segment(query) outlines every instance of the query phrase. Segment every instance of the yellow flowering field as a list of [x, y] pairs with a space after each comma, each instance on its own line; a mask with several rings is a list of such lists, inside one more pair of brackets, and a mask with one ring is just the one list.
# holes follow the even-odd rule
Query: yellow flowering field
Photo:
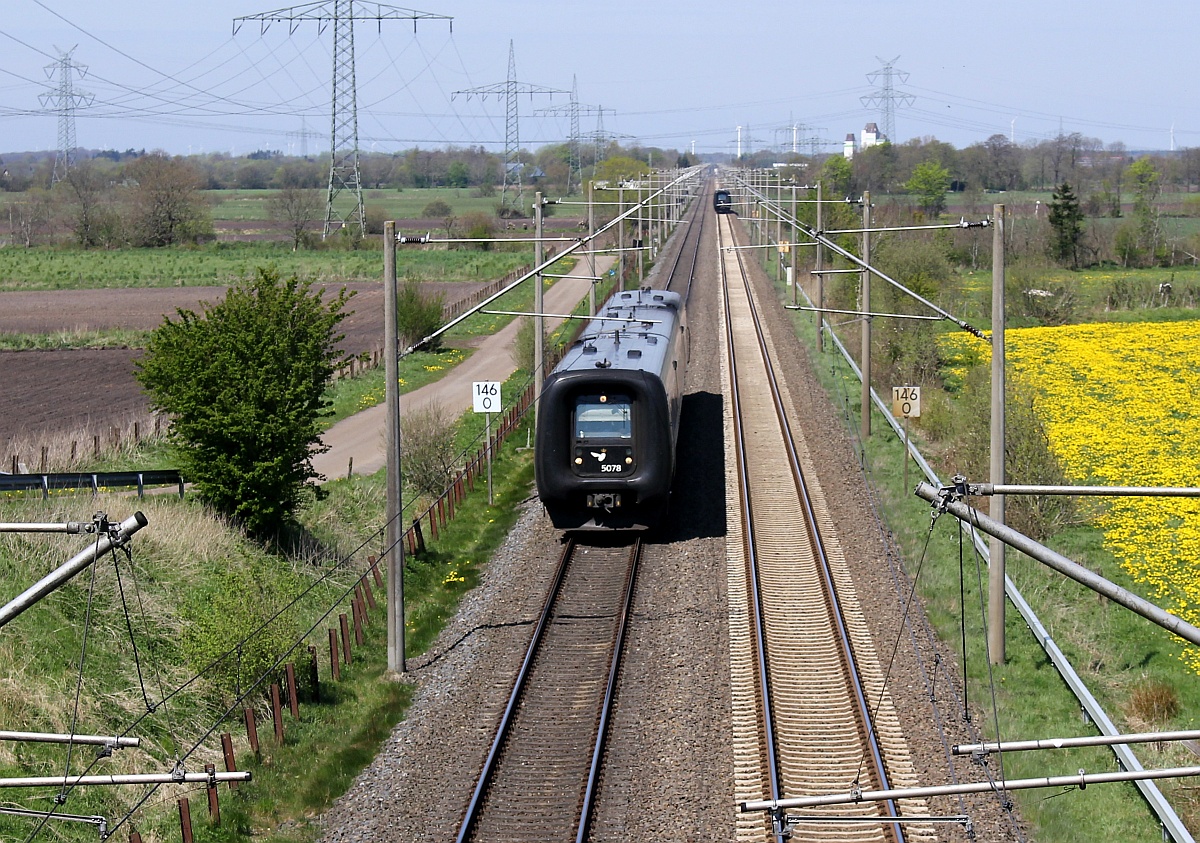
[[[1045, 424], [1050, 444], [1074, 483], [1129, 486], [1200, 486], [1200, 321], [1126, 324], [1099, 324], [1008, 330], [1005, 335], [1010, 372], [1038, 390], [1036, 409]], [[1111, 498], [1099, 521], [1106, 546], [1135, 580], [1146, 585], [1151, 598], [1182, 618], [1200, 626], [1200, 500], [1178, 498]], [[960, 367], [991, 357], [986, 343], [964, 334], [945, 337], [943, 352]], [[1183, 656], [1192, 668], [1200, 672], [1200, 650], [1191, 647]]]

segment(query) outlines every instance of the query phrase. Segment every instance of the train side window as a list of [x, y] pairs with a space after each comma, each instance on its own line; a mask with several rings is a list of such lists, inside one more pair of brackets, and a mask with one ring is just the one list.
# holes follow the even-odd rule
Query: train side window
[[597, 395], [579, 396], [575, 402], [572, 424], [574, 434], [577, 439], [633, 439], [631, 403], [627, 396]]

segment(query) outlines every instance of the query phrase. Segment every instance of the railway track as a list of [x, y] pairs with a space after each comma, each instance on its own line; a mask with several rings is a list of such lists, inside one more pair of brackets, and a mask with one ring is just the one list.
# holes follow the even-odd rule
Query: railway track
[[[491, 840], [519, 841], [586, 840], [599, 783], [606, 735], [619, 676], [620, 658], [643, 544], [640, 537], [590, 544], [568, 539], [547, 599], [459, 830], [459, 842]], [[702, 202], [696, 202], [688, 215], [688, 227], [670, 263], [664, 262], [658, 285], [688, 295], [696, 272], [705, 216]]]
[[586, 841], [592, 806], [597, 792], [607, 727], [614, 701], [621, 654], [642, 546], [640, 537], [623, 543], [583, 545], [568, 539], [547, 600], [459, 831], [457, 841]]
[[[787, 421], [796, 416], [789, 396], [772, 372], [770, 340], [760, 323], [747, 273], [739, 254], [733, 220], [718, 218], [727, 356], [726, 394], [731, 397], [726, 423], [727, 453], [734, 462], [727, 474], [738, 479], [730, 500], [729, 568], [736, 799], [741, 802], [892, 786], [915, 781], [903, 736], [893, 710], [853, 590], [802, 436]], [[924, 803], [859, 803], [829, 812], [810, 812], [802, 818], [743, 813], [739, 818], [738, 840], [785, 839], [855, 841], [932, 840], [937, 838], [930, 824], [907, 822], [929, 816]]]

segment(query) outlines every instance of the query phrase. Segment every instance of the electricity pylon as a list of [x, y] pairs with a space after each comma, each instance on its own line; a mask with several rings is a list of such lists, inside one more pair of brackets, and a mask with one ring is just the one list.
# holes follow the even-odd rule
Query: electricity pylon
[[569, 141], [570, 169], [568, 177], [567, 194], [572, 193], [572, 186], [582, 188], [582, 138], [579, 119], [582, 114], [595, 114], [600, 115], [602, 129], [602, 115], [604, 110], [613, 111], [595, 106], [581, 105], [578, 100], [576, 80], [573, 76], [573, 87], [571, 93], [571, 101], [568, 105], [552, 106], [535, 110], [535, 115], [552, 115], [567, 112], [570, 117], [570, 137]]
[[[327, 237], [337, 221], [338, 227], [356, 225], [361, 235], [365, 235], [365, 220], [359, 157], [355, 70], [354, 20], [413, 20], [415, 29], [417, 20], [454, 20], [449, 16], [424, 12], [377, 3], [358, 3], [368, 11], [356, 12], [354, 0], [322, 0], [278, 10], [233, 19], [235, 35], [242, 21], [260, 21], [260, 34], [265, 33], [271, 22], [288, 22], [290, 34], [304, 21], [318, 21], [321, 31], [331, 21], [334, 42], [333, 63], [331, 125], [331, 159], [323, 237]], [[335, 200], [343, 190], [354, 193], [354, 203], [349, 213], [339, 214], [335, 207]]]
[[582, 106], [580, 110], [582, 114], [595, 114], [597, 118], [597, 126], [596, 130], [584, 136], [592, 142], [593, 148], [593, 171], [605, 158], [607, 145], [611, 140], [622, 139], [630, 139], [635, 136], [605, 131], [604, 125], [604, 113], [616, 115], [615, 109], [609, 109], [602, 106]]
[[58, 150], [52, 173], [51, 186], [61, 181], [76, 162], [76, 148], [75, 109], [81, 105], [91, 105], [95, 95], [85, 91], [76, 90], [73, 86], [73, 72], [77, 72], [80, 78], [86, 77], [87, 67], [73, 63], [72, 56], [75, 46], [65, 52], [59, 50], [60, 56], [58, 61], [45, 67], [47, 78], [54, 79], [57, 73], [57, 87], [54, 92], [38, 95], [42, 106], [58, 111]]
[[911, 95], [895, 92], [893, 77], [897, 78], [902, 83], [907, 81], [909, 74], [904, 71], [897, 70], [894, 66], [899, 56], [889, 61], [876, 57], [885, 66], [867, 75], [868, 81], [874, 84], [877, 79], [881, 79], [880, 87], [870, 95], [861, 97], [861, 101], [865, 107], [877, 107], [880, 111], [880, 128], [885, 139], [892, 143], [896, 143], [895, 132], [894, 112], [896, 105], [911, 106], [916, 99]]
[[505, 82], [452, 92], [452, 98], [458, 95], [486, 97], [494, 95], [504, 95], [506, 105], [506, 134], [501, 203], [501, 208], [517, 207], [524, 213], [523, 187], [521, 170], [517, 94], [563, 94], [567, 91], [517, 81], [516, 76], [514, 46], [510, 39], [508, 76]]

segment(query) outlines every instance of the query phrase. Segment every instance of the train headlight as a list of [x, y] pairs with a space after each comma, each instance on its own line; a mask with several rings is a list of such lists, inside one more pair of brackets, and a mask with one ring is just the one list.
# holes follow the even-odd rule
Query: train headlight
[[633, 461], [631, 457], [626, 457], [625, 460], [625, 464], [627, 465], [631, 465]]
[[582, 465], [583, 461], [581, 457], [576, 457], [574, 461], [575, 465]]

